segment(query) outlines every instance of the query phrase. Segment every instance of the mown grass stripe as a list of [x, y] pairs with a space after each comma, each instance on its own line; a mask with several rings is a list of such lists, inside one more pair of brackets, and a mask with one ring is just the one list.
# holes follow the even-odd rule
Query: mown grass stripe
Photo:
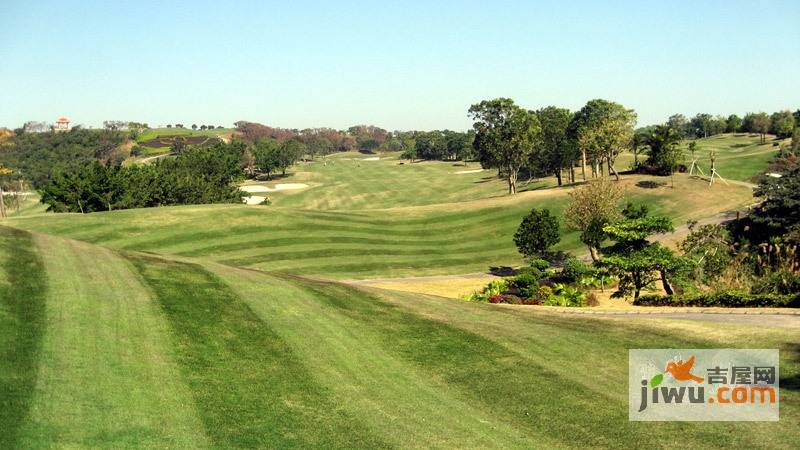
[[218, 277], [198, 265], [164, 260], [145, 256], [130, 256], [131, 260], [153, 290], [174, 333], [177, 357], [208, 432], [215, 445], [224, 448], [282, 447], [323, 448], [381, 447], [386, 446], [329, 400], [325, 391], [317, 385], [290, 347], [263, 321]]
[[[624, 437], [619, 428], [591, 426], [575, 416], [575, 411], [583, 411], [597, 408], [597, 399], [589, 389], [569, 382], [556, 368], [513, 352], [484, 337], [444, 323], [410, 313], [363, 291], [334, 283], [309, 282], [305, 287], [315, 293], [327, 312], [341, 315], [369, 339], [380, 339], [385, 350], [408, 361], [435, 379], [440, 379], [480, 404], [500, 420], [533, 434], [543, 434], [568, 445], [612, 447]], [[591, 418], [612, 423], [627, 421], [627, 405], [621, 402], [603, 407], [604, 416]], [[646, 434], [627, 429], [627, 439], [634, 438], [648, 444]]]
[[30, 233], [6, 227], [0, 226], [0, 292], [0, 448], [16, 448], [21, 424], [28, 415], [37, 378], [39, 358], [45, 326], [46, 276], [41, 259], [37, 253]]

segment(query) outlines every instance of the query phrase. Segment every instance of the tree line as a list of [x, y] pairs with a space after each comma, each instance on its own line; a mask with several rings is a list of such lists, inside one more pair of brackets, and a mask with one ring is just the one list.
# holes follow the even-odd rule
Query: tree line
[[[509, 194], [516, 194], [519, 175], [524, 172], [530, 177], [554, 175], [561, 186], [564, 176], [570, 182], [575, 182], [578, 168], [583, 181], [612, 174], [619, 181], [619, 171], [615, 163], [622, 151], [632, 151], [634, 155], [634, 170], [658, 174], [671, 174], [683, 159], [683, 151], [679, 145], [682, 139], [704, 137], [724, 132], [744, 132], [759, 133], [763, 142], [767, 133], [773, 133], [779, 138], [795, 136], [795, 146], [799, 139], [800, 110], [793, 113], [787, 110], [768, 115], [764, 113], [749, 113], [741, 119], [734, 115], [727, 117], [699, 114], [690, 120], [679, 114], [671, 116], [665, 124], [636, 129], [637, 116], [635, 111], [615, 102], [602, 99], [592, 99], [576, 112], [556, 106], [550, 106], [533, 111], [519, 106], [510, 98], [497, 98], [472, 105], [468, 112], [474, 123], [473, 146], [483, 167], [498, 169], [498, 174], [507, 180]], [[648, 157], [642, 161], [638, 160], [641, 153]]]
[[235, 183], [242, 179], [241, 161], [245, 148], [241, 143], [219, 143], [213, 146], [190, 146], [173, 158], [160, 159], [151, 164], [124, 166], [117, 164], [106, 165], [96, 160], [79, 168], [71, 170], [59, 170], [41, 190], [41, 201], [48, 205], [48, 211], [89, 213], [122, 209], [190, 204], [223, 203], [240, 203], [243, 195]]

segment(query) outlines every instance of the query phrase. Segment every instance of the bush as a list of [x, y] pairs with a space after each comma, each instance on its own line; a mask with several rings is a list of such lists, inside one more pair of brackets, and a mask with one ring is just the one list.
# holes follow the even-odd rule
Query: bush
[[508, 282], [504, 279], [497, 279], [499, 280], [494, 280], [487, 284], [483, 289], [465, 297], [465, 300], [477, 302], [487, 302], [491, 297], [502, 295], [508, 288]]
[[509, 280], [509, 286], [518, 290], [521, 296], [527, 298], [533, 297], [536, 289], [540, 280], [544, 275], [540, 272], [528, 271], [523, 273], [519, 273], [514, 277]]
[[494, 295], [488, 298], [488, 302], [494, 304], [504, 304], [527, 305], [538, 305], [542, 303], [539, 300], [535, 299], [528, 299], [520, 297], [515, 295], [505, 294], [499, 295]]
[[785, 295], [800, 293], [800, 275], [796, 273], [786, 270], [782, 270], [773, 272], [763, 278], [760, 279], [751, 287], [751, 294], [764, 294], [773, 293]]
[[719, 292], [702, 294], [683, 298], [658, 295], [642, 295], [632, 303], [638, 306], [673, 306], [696, 307], [783, 307], [796, 308], [800, 307], [800, 294], [782, 295], [769, 293], [763, 294], [749, 294], [736, 291], [723, 291]]
[[561, 284], [556, 284], [553, 288], [553, 293], [542, 303], [549, 306], [558, 306], [569, 307], [586, 306], [586, 294], [578, 289], [570, 286], [565, 286]]
[[567, 282], [575, 282], [588, 275], [592, 272], [592, 268], [580, 260], [573, 258], [569, 258], [564, 264], [561, 274], [562, 279]]
[[535, 207], [523, 220], [514, 236], [514, 241], [520, 253], [529, 259], [547, 253], [549, 248], [560, 241], [559, 226], [558, 220], [556, 216], [552, 215], [548, 209], [537, 210]]

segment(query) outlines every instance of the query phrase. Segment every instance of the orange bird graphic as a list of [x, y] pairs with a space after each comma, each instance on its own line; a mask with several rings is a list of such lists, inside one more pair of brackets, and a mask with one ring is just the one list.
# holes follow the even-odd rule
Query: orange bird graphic
[[704, 378], [696, 376], [690, 373], [695, 361], [695, 357], [693, 355], [689, 360], [685, 362], [681, 360], [677, 362], [671, 361], [668, 363], [665, 370], [673, 376], [677, 381], [687, 381], [691, 380], [700, 383], [704, 381]]

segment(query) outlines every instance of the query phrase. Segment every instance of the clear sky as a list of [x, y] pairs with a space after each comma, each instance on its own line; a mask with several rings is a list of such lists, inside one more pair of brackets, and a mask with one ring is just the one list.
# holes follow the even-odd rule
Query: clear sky
[[107, 119], [145, 121], [152, 126], [169, 123], [230, 125], [240, 119], [293, 128], [324, 126], [339, 128], [364, 122], [390, 129], [466, 129], [470, 124], [466, 111], [471, 103], [504, 95], [531, 109], [552, 104], [577, 109], [590, 98], [607, 98], [637, 110], [640, 126], [663, 121], [672, 113], [739, 113], [800, 107], [800, 1], [554, 1], [419, 1], [391, 2], [309, 1], [73, 1], [0, 1], [0, 126], [18, 127], [28, 120], [54, 121], [60, 114], [91, 127]]

